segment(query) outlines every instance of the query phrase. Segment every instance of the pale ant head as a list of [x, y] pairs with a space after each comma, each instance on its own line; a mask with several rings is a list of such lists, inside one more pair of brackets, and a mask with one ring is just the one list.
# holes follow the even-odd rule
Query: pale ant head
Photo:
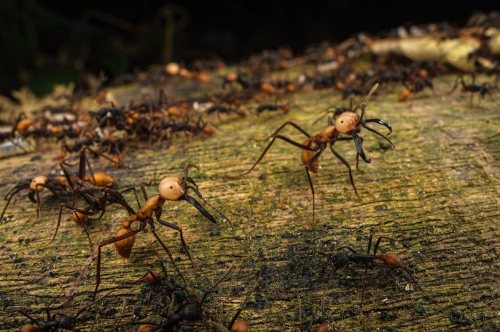
[[159, 194], [163, 199], [173, 201], [177, 201], [183, 197], [186, 193], [186, 189], [185, 184], [183, 180], [177, 177], [167, 177], [162, 179], [159, 185]]
[[45, 186], [43, 185], [47, 184], [48, 180], [48, 178], [44, 176], [38, 176], [34, 178], [33, 178], [30, 184], [30, 188], [31, 190], [35, 190], [39, 192], [42, 192], [45, 188]]
[[338, 115], [335, 120], [335, 127], [340, 133], [344, 134], [348, 134], [352, 133], [355, 129], [357, 125], [359, 120], [359, 116], [357, 113], [350, 111], [345, 111]]

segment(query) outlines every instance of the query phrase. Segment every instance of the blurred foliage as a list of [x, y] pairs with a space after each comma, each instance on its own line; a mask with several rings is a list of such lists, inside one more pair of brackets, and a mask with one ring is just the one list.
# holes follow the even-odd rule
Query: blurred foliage
[[[8, 94], [13, 87], [29, 85], [36, 94], [44, 94], [50, 92], [55, 83], [67, 83], [71, 81], [81, 81], [86, 71], [97, 72], [103, 69], [108, 76], [113, 77], [131, 70], [132, 63], [147, 64], [161, 61], [161, 53], [163, 33], [159, 15], [155, 22], [143, 23], [136, 25], [96, 10], [87, 10], [77, 18], [64, 15], [35, 0], [0, 1], [0, 36], [3, 47], [1, 53], [0, 70], [3, 74], [0, 79], [0, 92]], [[136, 59], [141, 59], [140, 63]]]

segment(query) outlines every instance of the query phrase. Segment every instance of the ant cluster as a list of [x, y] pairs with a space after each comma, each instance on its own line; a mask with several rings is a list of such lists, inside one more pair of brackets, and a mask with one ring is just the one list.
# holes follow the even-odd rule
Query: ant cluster
[[[133, 81], [158, 83], [181, 80], [188, 80], [205, 85], [210, 93], [190, 99], [174, 100], [160, 89], [158, 99], [146, 98], [120, 107], [102, 100], [109, 85], [101, 87], [94, 97], [101, 107], [91, 111], [72, 106], [43, 109], [40, 116], [22, 114], [0, 122], [0, 142], [22, 147], [26, 140], [60, 142], [61, 150], [55, 159], [59, 162], [57, 169], [47, 174], [37, 174], [20, 181], [7, 192], [0, 222], [4, 217], [18, 192], [27, 191], [29, 200], [36, 204], [37, 220], [40, 216], [44, 194], [50, 192], [58, 203], [59, 212], [51, 242], [56, 238], [65, 211], [69, 211], [72, 220], [83, 228], [91, 246], [93, 245], [89, 228], [114, 207], [127, 213], [113, 236], [96, 243], [97, 258], [93, 304], [100, 287], [102, 248], [113, 244], [120, 257], [129, 258], [140, 233], [148, 231], [170, 260], [180, 278], [176, 281], [169, 277], [164, 269], [164, 277], [149, 271], [144, 279], [157, 285], [170, 299], [168, 308], [160, 323], [144, 321], [130, 323], [139, 325], [137, 331], [172, 331], [185, 324], [196, 324], [220, 331], [249, 331], [248, 322], [238, 319], [243, 305], [227, 325], [212, 313], [206, 302], [210, 289], [201, 298], [189, 287], [170, 250], [157, 231], [158, 225], [178, 232], [184, 254], [194, 264], [182, 227], [172, 222], [161, 217], [169, 202], [187, 202], [211, 223], [219, 222], [210, 211], [230, 222], [226, 216], [203, 197], [187, 166], [181, 176], [169, 176], [159, 179], [157, 191], [151, 196], [144, 184], [120, 187], [120, 180], [107, 172], [94, 170], [89, 156], [102, 158], [115, 167], [123, 167], [122, 154], [129, 145], [146, 141], [172, 144], [177, 135], [207, 137], [216, 134], [217, 121], [229, 117], [258, 116], [265, 119], [266, 115], [284, 116], [299, 106], [287, 97], [302, 91], [326, 89], [340, 93], [342, 99], [351, 99], [350, 105], [328, 112], [327, 124], [313, 136], [297, 122], [285, 121], [267, 138], [269, 142], [249, 169], [240, 174], [226, 176], [234, 179], [248, 174], [258, 166], [277, 139], [298, 148], [312, 195], [312, 222], [309, 226], [314, 227], [316, 211], [315, 192], [311, 174], [318, 173], [320, 158], [328, 148], [347, 170], [350, 184], [359, 199], [351, 164], [336, 148], [352, 140], [357, 170], [360, 158], [366, 163], [372, 162], [365, 151], [363, 134], [368, 131], [395, 147], [389, 136], [393, 129], [389, 121], [367, 116], [369, 101], [378, 91], [399, 89], [395, 99], [405, 102], [428, 90], [434, 92], [433, 78], [456, 73], [453, 68], [437, 61], [414, 62], [394, 55], [377, 56], [370, 53], [373, 68], [360, 70], [358, 60], [366, 58], [371, 38], [361, 34], [338, 45], [323, 43], [295, 55], [290, 49], [268, 50], [252, 55], [234, 70], [229, 70], [220, 59], [200, 60], [186, 67], [173, 63], [131, 76]], [[349, 247], [342, 247], [328, 256], [335, 271], [343, 267], [360, 266], [366, 269], [383, 266], [404, 271], [419, 290], [424, 291], [397, 253], [378, 254], [380, 243], [385, 237], [378, 238], [372, 250], [373, 235], [370, 235], [367, 253], [361, 253]], [[24, 311], [20, 312], [31, 321], [22, 327], [22, 331], [76, 330], [77, 319], [86, 308], [71, 316], [47, 313], [47, 320], [37, 319]], [[492, 95], [497, 87], [492, 83], [476, 83], [474, 75], [470, 84], [459, 74], [452, 91], [460, 84], [462, 91], [482, 99]], [[481, 48], [470, 54], [470, 59], [491, 57], [487, 48], [489, 36], [486, 32], [479, 37], [485, 41]], [[275, 74], [300, 65], [317, 70], [300, 72], [293, 78]], [[451, 36], [459, 31], [448, 26], [435, 26], [432, 33]], [[283, 129], [290, 127], [305, 137], [301, 142], [282, 134]], [[489, 75], [498, 75], [498, 65], [488, 69], [480, 72]], [[133, 192], [138, 207], [127, 198], [127, 192]], [[358, 106], [353, 106], [353, 97], [363, 97]], [[374, 125], [380, 125], [385, 132], [380, 132]], [[383, 36], [389, 38], [394, 31]]]

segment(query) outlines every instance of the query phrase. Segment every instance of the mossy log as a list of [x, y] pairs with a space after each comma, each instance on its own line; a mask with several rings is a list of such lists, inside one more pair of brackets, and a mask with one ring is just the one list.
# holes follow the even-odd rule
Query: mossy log
[[[320, 172], [313, 177], [317, 194], [317, 220], [313, 231], [306, 228], [312, 217], [310, 192], [298, 149], [283, 142], [276, 142], [263, 161], [253, 172], [239, 179], [227, 179], [224, 175], [240, 173], [250, 167], [268, 142], [261, 141], [286, 120], [294, 120], [312, 133], [321, 131], [323, 123], [312, 124], [327, 106], [342, 104], [339, 94], [328, 90], [301, 92], [286, 98], [301, 106], [288, 113], [239, 116], [221, 116], [217, 133], [213, 137], [188, 139], [178, 136], [168, 148], [157, 145], [147, 150], [147, 143], [125, 151], [124, 162], [132, 167], [112, 170], [105, 162], [96, 160], [94, 168], [110, 170], [122, 187], [152, 181], [149, 192], [154, 193], [160, 177], [180, 174], [184, 163], [196, 164], [201, 170], [192, 172], [206, 198], [212, 201], [231, 217], [233, 226], [225, 221], [213, 226], [188, 204], [168, 202], [164, 208], [164, 219], [182, 226], [196, 266], [192, 265], [182, 250], [177, 233], [165, 228], [157, 228], [173, 252], [179, 267], [193, 288], [206, 289], [233, 265], [227, 277], [212, 293], [207, 305], [227, 322], [246, 296], [250, 294], [241, 317], [250, 321], [252, 331], [307, 331], [326, 321], [339, 331], [413, 331], [492, 331], [499, 328], [498, 246], [499, 230], [499, 102], [488, 98], [471, 107], [468, 94], [449, 93], [454, 78], [446, 77], [435, 80], [435, 92], [411, 96], [406, 103], [397, 102], [396, 92], [384, 87], [369, 103], [367, 115], [385, 119], [393, 125], [395, 150], [369, 132], [364, 132], [364, 146], [372, 160], [371, 164], [362, 163], [354, 176], [362, 200], [357, 199], [349, 183], [347, 169], [327, 151], [322, 155]], [[23, 194], [17, 195], [0, 227], [0, 330], [15, 330], [26, 320], [17, 310], [25, 310], [42, 318], [45, 305], [66, 305], [60, 311], [71, 313], [90, 303], [95, 283], [95, 247], [92, 255], [85, 232], [66, 215], [56, 240], [47, 246], [53, 234], [59, 207], [49, 193], [42, 193], [41, 219], [36, 221], [35, 206]], [[116, 290], [82, 316], [77, 327], [83, 330], [134, 330], [136, 326], [127, 323], [135, 319], [160, 320], [155, 307], [155, 294], [151, 287], [133, 282], [150, 269], [159, 271], [158, 260], [164, 260], [172, 277], [179, 279], [171, 264], [150, 232], [139, 234], [130, 259], [120, 258], [113, 246], [105, 247], [103, 256], [101, 294], [110, 289]], [[361, 307], [364, 268], [345, 269], [334, 272], [326, 254], [335, 252], [337, 247], [348, 246], [364, 251], [371, 231], [377, 236], [386, 236], [399, 240], [395, 243], [382, 242], [381, 250], [399, 252], [425, 292], [419, 292], [403, 272], [388, 273], [385, 269], [367, 270], [364, 300]], [[45, 173], [56, 166], [52, 159], [56, 152], [54, 148], [0, 161], [1, 186], [0, 194], [4, 195], [19, 179]], [[115, 207], [100, 221], [89, 226], [94, 244], [116, 232], [127, 213]], [[354, 166], [355, 152], [353, 142], [338, 142], [338, 149]], [[132, 89], [115, 91], [117, 99], [129, 97]], [[302, 141], [301, 134], [287, 128], [286, 135]]]

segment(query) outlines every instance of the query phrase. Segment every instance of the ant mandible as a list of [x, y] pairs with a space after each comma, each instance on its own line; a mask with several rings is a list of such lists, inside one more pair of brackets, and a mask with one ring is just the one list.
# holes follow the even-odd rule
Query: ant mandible
[[[281, 126], [270, 136], [266, 139], [272, 138], [270, 142], [250, 169], [239, 175], [227, 177], [233, 178], [237, 178], [245, 175], [251, 172], [260, 162], [264, 157], [276, 139], [280, 139], [301, 149], [301, 156], [305, 169], [312, 194], [313, 214], [313, 226], [315, 221], [315, 192], [311, 177], [310, 172], [317, 173], [319, 170], [319, 158], [325, 149], [329, 146], [332, 153], [338, 159], [348, 168], [349, 174], [350, 182], [358, 198], [359, 196], [354, 181], [350, 164], [334, 149], [334, 145], [337, 141], [350, 140], [354, 141], [357, 152], [356, 156], [357, 166], [359, 155], [365, 162], [370, 163], [371, 161], [366, 155], [362, 146], [363, 138], [358, 135], [362, 127], [373, 133], [383, 138], [393, 146], [393, 144], [387, 137], [376, 130], [365, 124], [374, 122], [385, 127], [389, 130], [388, 136], [392, 132], [392, 128], [389, 123], [384, 120], [373, 118], [364, 119], [365, 110], [368, 100], [378, 87], [378, 82], [373, 87], [360, 106], [361, 110], [361, 115], [356, 114], [357, 108], [348, 110], [344, 108], [335, 113], [335, 120], [331, 117], [328, 118], [328, 125], [323, 131], [318, 134], [313, 136], [296, 124], [290, 121], [286, 122]], [[285, 136], [278, 134], [287, 125], [292, 126], [306, 136], [307, 140], [301, 144]], [[347, 135], [347, 137], [340, 135]]]
[[[101, 247], [114, 243], [118, 252], [122, 257], [127, 258], [130, 256], [135, 240], [135, 235], [145, 229], [148, 225], [151, 232], [169, 257], [180, 276], [183, 278], [182, 274], [174, 262], [173, 257], [168, 248], [160, 238], [156, 232], [153, 218], [153, 214], [157, 222], [164, 226], [171, 228], [179, 232], [182, 245], [192, 263], [192, 259], [185, 242], [182, 229], [175, 224], [165, 221], [161, 219], [163, 204], [167, 201], [179, 201], [184, 200], [193, 205], [206, 218], [213, 223], [217, 223], [217, 221], [196, 199], [188, 194], [188, 190], [192, 191], [205, 203], [226, 219], [229, 220], [226, 216], [216, 209], [205, 200], [199, 191], [197, 185], [194, 181], [188, 174], [188, 169], [189, 165], [184, 168], [184, 174], [182, 178], [176, 177], [166, 177], [161, 180], [158, 187], [158, 194], [148, 197], [147, 193], [143, 184], [140, 185], [145, 201], [138, 211], [131, 214], [126, 220], [122, 222], [122, 226], [118, 231], [115, 236], [101, 241], [98, 246], [96, 284], [94, 295], [95, 299], [100, 282], [101, 256]], [[141, 225], [136, 229], [130, 228], [136, 221]], [[133, 186], [131, 189], [135, 192], [135, 188]]]

